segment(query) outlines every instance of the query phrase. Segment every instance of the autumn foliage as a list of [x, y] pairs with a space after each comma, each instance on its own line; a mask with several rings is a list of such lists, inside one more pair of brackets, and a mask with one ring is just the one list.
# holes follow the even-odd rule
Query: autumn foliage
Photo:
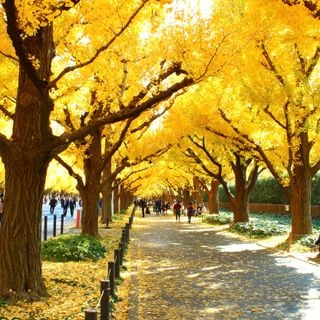
[[[217, 180], [227, 191], [230, 181], [238, 182], [237, 194], [228, 194], [237, 221], [250, 219], [247, 207], [248, 194], [259, 173], [265, 171], [274, 176], [285, 190], [292, 214], [292, 235], [294, 240], [312, 232], [310, 208], [311, 180], [320, 168], [319, 111], [319, 1], [262, 0], [234, 1], [139, 0], [131, 1], [59, 1], [53, 0], [39, 1], [5, 0], [1, 2], [0, 79], [0, 156], [3, 164], [2, 177], [6, 195], [6, 210], [0, 232], [0, 245], [7, 250], [0, 253], [0, 297], [19, 299], [26, 296], [41, 297], [48, 293], [43, 279], [40, 255], [42, 202], [45, 188], [77, 188], [84, 198], [83, 233], [98, 236], [96, 203], [100, 193], [110, 205], [110, 193], [119, 191], [128, 203], [132, 194], [151, 197], [166, 194], [189, 197], [196, 193], [195, 183], [214, 194], [217, 189]], [[63, 185], [57, 184], [56, 174], [58, 163], [65, 167]], [[104, 219], [112, 216], [110, 211], [104, 213]]]

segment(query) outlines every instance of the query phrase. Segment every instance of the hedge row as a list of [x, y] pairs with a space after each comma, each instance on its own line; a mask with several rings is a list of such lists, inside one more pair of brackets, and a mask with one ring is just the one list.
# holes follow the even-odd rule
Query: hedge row
[[[250, 203], [263, 203], [284, 204], [288, 203], [288, 202], [280, 185], [275, 179], [270, 177], [271, 178], [260, 179], [256, 182], [255, 186], [250, 195], [249, 200]], [[313, 205], [320, 205], [320, 175], [316, 175], [312, 182], [312, 186], [311, 203]], [[227, 197], [222, 187], [219, 187], [219, 200], [222, 202], [228, 202]], [[230, 190], [234, 193], [234, 186], [230, 186]]]

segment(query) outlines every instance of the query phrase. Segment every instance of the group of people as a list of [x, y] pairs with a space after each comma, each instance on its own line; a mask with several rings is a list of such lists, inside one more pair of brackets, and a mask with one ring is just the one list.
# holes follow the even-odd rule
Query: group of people
[[[68, 211], [69, 208], [70, 210], [70, 216], [73, 217], [74, 211], [74, 210], [76, 207], [76, 201], [75, 197], [71, 196], [62, 196], [60, 199], [61, 206], [63, 209], [63, 216], [66, 216]], [[50, 214], [53, 214], [58, 203], [58, 199], [53, 195], [50, 200], [49, 202], [50, 210]]]
[[202, 214], [202, 213], [206, 212], [206, 208], [204, 204], [203, 204], [196, 206], [193, 202], [189, 202], [185, 209], [183, 205], [180, 201], [176, 200], [173, 206], [173, 211], [175, 215], [176, 219], [176, 221], [180, 221], [181, 215], [181, 214], [184, 210], [188, 218], [188, 223], [191, 223], [191, 220], [193, 216], [197, 216]]
[[[181, 217], [181, 213], [187, 215], [188, 219], [188, 223], [191, 223], [192, 216], [198, 216], [207, 211], [205, 205], [200, 203], [196, 204], [191, 202], [185, 207], [181, 201], [175, 199], [172, 209], [177, 221], [180, 221]], [[150, 207], [156, 215], [167, 214], [167, 212], [171, 207], [170, 203], [162, 200], [158, 199], [154, 201], [148, 201], [142, 198], [135, 200], [135, 205], [140, 206], [142, 211], [142, 217], [145, 217], [145, 214], [151, 214]]]

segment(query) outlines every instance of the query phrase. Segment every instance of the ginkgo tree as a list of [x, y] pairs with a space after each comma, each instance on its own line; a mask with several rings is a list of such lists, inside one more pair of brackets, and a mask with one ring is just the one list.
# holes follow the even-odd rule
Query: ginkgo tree
[[[10, 90], [10, 101], [6, 100], [9, 105], [1, 104], [11, 115], [12, 130], [7, 137], [3, 131], [0, 136], [0, 155], [5, 167], [6, 211], [0, 233], [0, 244], [7, 249], [0, 252], [0, 298], [37, 298], [47, 293], [41, 274], [41, 257], [40, 259], [42, 199], [48, 165], [55, 156], [64, 150], [73, 142], [83, 138], [101, 126], [136, 116], [167, 98], [180, 89], [191, 84], [194, 81], [183, 72], [179, 63], [173, 63], [165, 78], [172, 76], [166, 84], [150, 94], [150, 100], [129, 104], [125, 101], [113, 105], [110, 112], [103, 117], [91, 121], [75, 131], [54, 135], [50, 124], [51, 116], [56, 112], [54, 96], [59, 94], [59, 86], [65, 88], [84, 77], [93, 76], [89, 67], [100, 59], [138, 18], [140, 12], [153, 1], [125, 2], [124, 6], [118, 6], [112, 1], [68, 1], [64, 2], [50, 1], [19, 1], [7, 0], [2, 2], [1, 11], [4, 18], [0, 23], [2, 38], [1, 59], [14, 60], [18, 69], [12, 75], [19, 75], [15, 80], [17, 91], [16, 97]], [[61, 55], [56, 55], [55, 35], [66, 31], [72, 27], [77, 43], [70, 43], [71, 38], [65, 37], [63, 43], [59, 43]], [[89, 101], [79, 87], [80, 96], [77, 101]], [[104, 30], [101, 24], [107, 21], [114, 24]], [[96, 35], [97, 29], [107, 31]], [[145, 84], [139, 82], [140, 88]], [[2, 95], [1, 102], [6, 97]]]
[[233, 69], [222, 81], [223, 98], [219, 103], [217, 117], [224, 121], [225, 137], [234, 140], [242, 150], [247, 150], [252, 157], [264, 162], [264, 164], [284, 188], [289, 202], [292, 216], [292, 238], [297, 239], [304, 235], [312, 233], [312, 225], [310, 208], [311, 186], [311, 180], [320, 167], [318, 154], [319, 144], [318, 128], [319, 118], [319, 62], [320, 52], [318, 36], [319, 21], [306, 13], [306, 9], [298, 6], [287, 6], [281, 2], [267, 3], [260, 1], [253, 1], [252, 5], [261, 5], [266, 10], [245, 12], [244, 16], [248, 28], [254, 24], [256, 32], [249, 42], [251, 49], [246, 51], [235, 63], [238, 69]]

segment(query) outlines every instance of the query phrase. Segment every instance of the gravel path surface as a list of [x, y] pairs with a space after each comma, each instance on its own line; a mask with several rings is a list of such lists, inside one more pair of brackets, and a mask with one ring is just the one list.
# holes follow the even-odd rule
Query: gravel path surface
[[182, 217], [180, 222], [176, 222], [172, 215], [162, 216], [147, 215], [146, 218], [135, 217], [128, 254], [131, 273], [128, 320], [175, 320], [216, 319], [220, 320], [245, 319], [294, 319], [313, 320], [320, 319], [320, 266], [310, 263], [266, 249], [254, 243], [244, 241], [221, 229], [202, 224], [196, 218], [188, 225], [186, 217]]

